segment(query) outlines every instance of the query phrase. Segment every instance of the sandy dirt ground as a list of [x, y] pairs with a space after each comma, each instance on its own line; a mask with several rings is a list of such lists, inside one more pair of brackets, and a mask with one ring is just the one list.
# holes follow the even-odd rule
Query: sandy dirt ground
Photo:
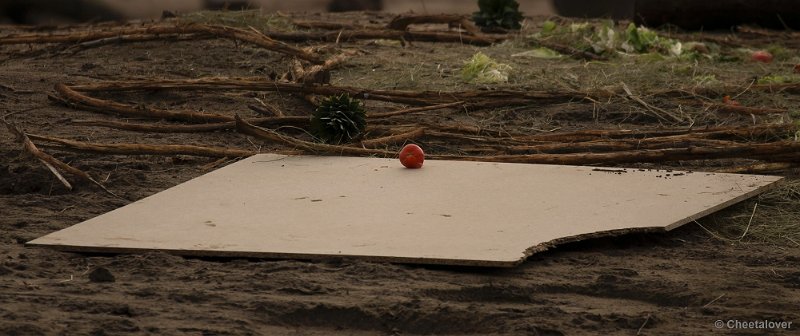
[[[400, 335], [423, 334], [481, 335], [573, 335], [588, 334], [637, 335], [765, 334], [779, 331], [716, 329], [716, 320], [764, 320], [800, 322], [800, 248], [784, 242], [728, 242], [715, 238], [694, 223], [665, 234], [634, 234], [564, 245], [534, 256], [515, 269], [495, 269], [421, 266], [365, 262], [345, 259], [318, 261], [185, 258], [159, 253], [120, 255], [88, 255], [25, 247], [27, 241], [77, 223], [209, 172], [216, 159], [181, 156], [112, 156], [51, 150], [52, 155], [90, 173], [125, 199], [118, 199], [77, 180], [75, 191], [66, 191], [42, 165], [26, 155], [11, 133], [2, 128], [0, 140], [0, 335]], [[114, 44], [72, 53], [26, 45], [0, 47], [0, 114], [16, 112], [6, 118], [28, 132], [96, 142], [174, 143], [269, 150], [271, 146], [229, 131], [209, 133], [139, 133], [70, 124], [70, 120], [118, 118], [63, 106], [48, 101], [55, 83], [81, 83], [128, 78], [194, 78], [204, 76], [272, 76], [288, 71], [288, 58], [272, 52], [226, 40], [197, 40]], [[508, 86], [536, 88], [547, 84], [539, 75], [555, 69], [570, 69], [582, 76], [596, 71], [575, 60], [546, 63], [511, 59], [508, 55], [527, 48], [522, 43], [490, 47], [418, 42], [406, 47], [362, 41], [350, 46], [368, 50], [332, 73], [332, 83], [376, 88], [453, 89], [463, 60], [479, 50], [529, 70], [532, 75], [514, 80]], [[255, 115], [247, 106], [258, 98], [276, 105], [291, 115], [307, 115], [309, 107], [301, 100], [284, 93], [150, 91], [102, 95], [120, 102]], [[592, 114], [591, 106], [565, 105], [458, 114], [444, 118], [482, 125], [501, 122], [530, 131], [555, 128], [578, 129], [614, 124], [617, 116], [609, 111], [604, 120], [579, 117]], [[434, 153], [457, 153], [457, 143], [421, 142]], [[735, 206], [731, 213], [748, 216], [753, 202]], [[385, 111], [384, 105], [368, 101], [367, 108]], [[629, 65], [605, 71], [631, 72]], [[381, 21], [387, 17], [360, 18]]]

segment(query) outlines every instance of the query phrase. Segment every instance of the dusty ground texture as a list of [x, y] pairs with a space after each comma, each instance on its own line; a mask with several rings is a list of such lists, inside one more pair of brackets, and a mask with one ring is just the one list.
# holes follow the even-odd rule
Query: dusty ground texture
[[[284, 334], [288, 335], [481, 334], [573, 335], [577, 334], [688, 335], [714, 332], [768, 334], [777, 330], [715, 330], [716, 319], [793, 321], [793, 332], [800, 328], [800, 250], [797, 219], [800, 190], [791, 170], [783, 172], [790, 180], [773, 192], [667, 234], [635, 234], [564, 245], [532, 257], [520, 266], [512, 269], [451, 268], [373, 263], [343, 259], [322, 261], [198, 259], [151, 253], [128, 255], [85, 255], [24, 247], [25, 242], [96, 216], [208, 172], [216, 159], [181, 156], [114, 156], [47, 150], [56, 157], [90, 173], [123, 198], [116, 198], [75, 179], [76, 191], [66, 191], [42, 165], [25, 154], [15, 137], [3, 128], [0, 137], [0, 335], [123, 335], [127, 334], [222, 335]], [[205, 76], [274, 76], [288, 71], [289, 58], [253, 46], [219, 39], [195, 41], [157, 41], [103, 46], [67, 55], [55, 49], [36, 53], [42, 46], [0, 46], [0, 114], [16, 112], [6, 118], [28, 132], [96, 142], [126, 142], [222, 146], [269, 151], [272, 145], [231, 132], [172, 134], [137, 133], [70, 124], [71, 119], [119, 119], [53, 104], [47, 98], [56, 83], [87, 83], [99, 80], [135, 78], [193, 78]], [[517, 69], [509, 82], [500, 87], [587, 90], [625, 82], [637, 91], [689, 83], [710, 74], [724, 83], [746, 87], [754, 77], [787, 71], [788, 61], [769, 64], [657, 61], [623, 58], [605, 62], [513, 58], [509, 55], [530, 49], [524, 38], [489, 47], [417, 42], [405, 46], [385, 41], [346, 42], [346, 46], [366, 50], [332, 73], [332, 83], [369, 88], [455, 90], [483, 86], [463, 83], [458, 76], [463, 61], [479, 50]], [[594, 103], [564, 101], [560, 104], [435, 113], [400, 118], [397, 124], [418, 122], [459, 124], [533, 134], [549, 131], [647, 126], [658, 123], [642, 117], [642, 106], [628, 99]], [[284, 93], [158, 91], [100, 96], [122, 102], [197, 109], [227, 114], [256, 115], [247, 106], [262, 98], [292, 115], [307, 115], [310, 109], [302, 100]], [[651, 103], [690, 114], [698, 125], [752, 124], [750, 116], [718, 115], [665, 100]], [[751, 93], [738, 98], [743, 104], [798, 109], [797, 96], [787, 93]], [[460, 154], [460, 142], [424, 137], [418, 141], [432, 154]], [[719, 161], [630, 166], [708, 169], [721, 165]], [[386, 16], [333, 17], [334, 19], [385, 22]], [[368, 110], [389, 111], [390, 106], [369, 101]]]

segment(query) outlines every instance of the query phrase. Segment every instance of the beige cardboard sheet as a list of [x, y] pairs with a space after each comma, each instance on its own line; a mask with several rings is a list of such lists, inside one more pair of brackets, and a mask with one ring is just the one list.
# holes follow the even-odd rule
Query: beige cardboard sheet
[[108, 213], [32, 241], [28, 245], [55, 247], [63, 250], [101, 252], [130, 252], [157, 250], [183, 255], [230, 256], [311, 259], [343, 256], [397, 262], [508, 267], [521, 262], [531, 253], [545, 249], [551, 243], [634, 230], [669, 230], [756, 194], [781, 178], [768, 176], [544, 165], [443, 161], [428, 160], [422, 169], [404, 169], [396, 159], [342, 157], [286, 156], [263, 154], [248, 158]]

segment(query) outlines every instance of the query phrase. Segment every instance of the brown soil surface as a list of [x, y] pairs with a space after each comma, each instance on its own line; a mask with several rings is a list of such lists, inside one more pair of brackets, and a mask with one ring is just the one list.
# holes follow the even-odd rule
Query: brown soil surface
[[[728, 242], [714, 237], [694, 223], [665, 234], [634, 234], [563, 245], [532, 257], [518, 268], [506, 269], [431, 267], [337, 259], [322, 261], [181, 258], [161, 253], [122, 255], [87, 255], [24, 247], [27, 241], [109, 211], [208, 172], [213, 159], [184, 156], [114, 156], [46, 150], [58, 158], [88, 172], [126, 200], [119, 199], [72, 178], [77, 190], [67, 191], [40, 163], [26, 156], [12, 134], [2, 128], [0, 140], [0, 335], [103, 335], [162, 334], [166, 335], [493, 334], [565, 335], [587, 334], [654, 335], [694, 335], [712, 333], [716, 319], [794, 321], [793, 331], [800, 327], [800, 248], [787, 239]], [[27, 132], [95, 142], [125, 142], [222, 146], [269, 151], [272, 146], [233, 132], [174, 134], [139, 133], [73, 125], [72, 119], [120, 119], [116, 117], [64, 107], [47, 100], [54, 84], [137, 78], [193, 78], [205, 76], [272, 76], [289, 71], [289, 58], [249, 45], [216, 39], [193, 41], [158, 41], [109, 45], [69, 54], [36, 46], [1, 46], [0, 56], [0, 113], [17, 112], [6, 118]], [[577, 60], [513, 59], [510, 55], [530, 48], [516, 40], [491, 47], [416, 42], [405, 47], [382, 42], [359, 41], [346, 44], [366, 51], [332, 72], [332, 83], [372, 88], [449, 90], [486, 87], [461, 83], [458, 75], [463, 61], [479, 50], [518, 69], [509, 83], [500, 87], [528, 89], [598, 87], [644, 76], [653, 88], [664, 84], [683, 63], [659, 64], [619, 61], [591, 65]], [[554, 105], [425, 114], [398, 119], [397, 124], [422, 121], [533, 133], [556, 129], [569, 130], [657, 124], [640, 116], [641, 105], [629, 100], [601, 105], [569, 101]], [[308, 115], [309, 108], [304, 101], [285, 93], [151, 91], [100, 95], [121, 102], [256, 116], [247, 106], [262, 98], [292, 115]], [[781, 70], [782, 64], [695, 66], [695, 71], [745, 86], [751, 76]], [[737, 237], [745, 227], [729, 227], [728, 217], [749, 217], [752, 201], [702, 223], [713, 231]], [[459, 143], [424, 138], [419, 141], [432, 154], [460, 154]], [[750, 117], [704, 115], [694, 121], [710, 125], [752, 122]], [[791, 96], [766, 100], [754, 95], [749, 100], [797, 108], [797, 100]], [[664, 165], [698, 170], [721, 164], [715, 161]], [[385, 22], [386, 15], [334, 19]], [[391, 111], [389, 104], [368, 101], [369, 110]], [[115, 281], [110, 280], [98, 268], [109, 270]], [[776, 330], [754, 330], [753, 334], [771, 333]]]

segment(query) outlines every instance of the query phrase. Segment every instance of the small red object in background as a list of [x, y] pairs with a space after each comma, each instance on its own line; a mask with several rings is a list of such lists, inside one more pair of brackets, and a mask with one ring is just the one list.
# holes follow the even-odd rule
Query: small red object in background
[[754, 51], [751, 55], [751, 59], [754, 61], [766, 63], [771, 63], [773, 59], [773, 55], [769, 52], [764, 50], [757, 50], [759, 51]]
[[740, 104], [738, 101], [731, 99], [732, 98], [728, 95], [727, 95], [723, 97], [723, 104], [733, 106], [740, 106]]
[[414, 144], [409, 144], [404, 146], [400, 152], [399, 158], [401, 163], [405, 167], [414, 169], [422, 167], [424, 160], [424, 152], [418, 145]]
[[796, 73], [800, 73], [800, 64], [796, 64], [795, 66], [794, 64], [793, 72]]

